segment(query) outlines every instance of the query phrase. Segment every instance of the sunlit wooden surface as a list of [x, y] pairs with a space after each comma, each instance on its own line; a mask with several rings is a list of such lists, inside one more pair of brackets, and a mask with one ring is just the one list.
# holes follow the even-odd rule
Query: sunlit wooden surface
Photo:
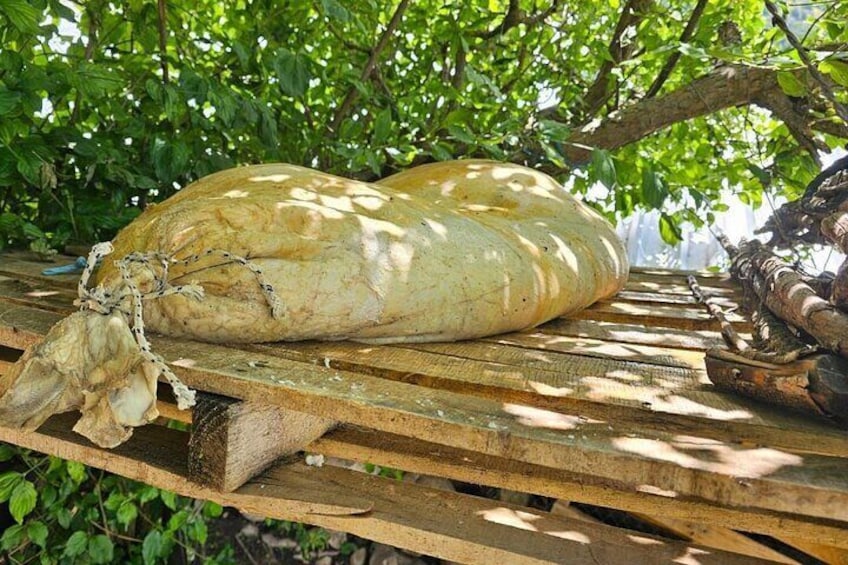
[[[635, 555], [665, 560], [697, 554], [697, 562], [729, 563], [744, 558], [724, 551], [745, 553], [753, 558], [778, 559], [763, 546], [753, 549], [734, 530], [771, 535], [812, 554], [817, 549], [833, 563], [848, 556], [848, 433], [825, 422], [799, 417], [713, 390], [703, 368], [703, 350], [721, 344], [717, 325], [691, 296], [683, 273], [645, 270], [634, 272], [624, 292], [569, 319], [559, 319], [528, 332], [450, 344], [379, 346], [340, 342], [254, 345], [235, 348], [151, 336], [154, 347], [190, 386], [220, 395], [315, 414], [344, 424], [308, 447], [312, 452], [448, 478], [615, 508], [667, 521], [666, 527], [702, 546], [629, 534], [626, 530], [543, 513], [502, 503], [426, 489], [348, 470], [308, 467], [299, 462], [280, 465], [233, 493], [221, 493], [189, 483], [178, 455], [185, 452], [188, 434], [151, 425], [137, 430], [129, 443], [111, 452], [97, 449], [69, 432], [72, 415], [56, 417], [35, 434], [0, 428], [0, 439], [90, 464], [177, 491], [277, 517], [307, 521], [462, 562], [591, 562], [604, 547], [612, 562], [635, 562]], [[43, 264], [9, 254], [0, 257], [0, 345], [5, 346], [0, 375], [20, 350], [37, 341], [53, 323], [73, 309], [75, 276], [42, 277]], [[702, 275], [700, 285], [730, 309], [739, 297], [733, 285], [720, 275]], [[356, 482], [356, 497], [335, 497], [333, 489], [319, 495], [317, 487], [330, 481], [340, 492]], [[429, 504], [437, 504], [451, 526], [433, 521]], [[697, 535], [691, 524], [703, 524], [706, 530]], [[167, 451], [167, 466], [155, 454]], [[397, 508], [389, 510], [388, 488]]]

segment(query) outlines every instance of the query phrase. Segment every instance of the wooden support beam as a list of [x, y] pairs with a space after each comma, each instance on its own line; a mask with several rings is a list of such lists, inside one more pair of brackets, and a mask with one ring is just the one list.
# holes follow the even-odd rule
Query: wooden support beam
[[670, 532], [684, 539], [705, 546], [785, 564], [797, 564], [798, 562], [781, 553], [761, 544], [742, 534], [733, 530], [712, 525], [685, 520], [635, 513], [636, 517], [648, 523]]
[[318, 468], [296, 463], [276, 466], [234, 492], [224, 493], [193, 483], [185, 478], [186, 468], [180, 455], [185, 453], [185, 433], [156, 426], [140, 427], [129, 441], [113, 450], [102, 450], [70, 431], [73, 415], [60, 415], [49, 420], [37, 433], [0, 427], [0, 440], [91, 465], [191, 497], [205, 499], [260, 515], [322, 526], [448, 560], [471, 564], [509, 563], [519, 565], [559, 564], [565, 560], [572, 565], [596, 565], [600, 563], [664, 563], [669, 562], [732, 565], [763, 562], [758, 559], [643, 535], [635, 537], [618, 528], [552, 516], [547, 513], [487, 499], [433, 489], [405, 482], [329, 466]]
[[193, 410], [192, 422], [193, 428], [189, 444], [188, 476], [191, 480], [217, 490], [228, 492], [236, 489], [271, 465], [279, 458], [299, 451], [318, 438], [336, 424], [331, 420], [300, 412], [252, 402], [246, 402], [209, 393], [198, 392], [197, 403]]

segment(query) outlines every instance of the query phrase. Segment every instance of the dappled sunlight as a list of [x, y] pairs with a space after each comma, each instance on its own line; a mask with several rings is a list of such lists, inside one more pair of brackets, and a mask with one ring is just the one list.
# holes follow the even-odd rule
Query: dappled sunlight
[[477, 512], [477, 515], [483, 517], [487, 521], [531, 531], [538, 531], [538, 528], [532, 523], [542, 519], [539, 515], [518, 510], [514, 510], [504, 507], [499, 507]]
[[187, 358], [181, 358], [173, 361], [169, 361], [169, 364], [186, 368], [193, 368], [197, 366], [197, 362], [195, 359]]
[[637, 485], [636, 490], [643, 493], [659, 496], [667, 498], [675, 498], [679, 495], [677, 492], [672, 490], [662, 489], [653, 485], [645, 484]]
[[[608, 377], [615, 377], [619, 379], [596, 377], [584, 377], [580, 379], [580, 383], [588, 387], [587, 398], [598, 401], [611, 400], [622, 400], [639, 402], [643, 407], [656, 411], [688, 415], [695, 415], [723, 421], [732, 420], [749, 419], [754, 416], [750, 411], [742, 409], [724, 409], [706, 405], [677, 394], [670, 394], [668, 388], [649, 385], [636, 385], [631, 383], [642, 378], [634, 379], [631, 373], [624, 371], [612, 371], [607, 373]], [[632, 382], [625, 385], [622, 380]], [[656, 384], [660, 384], [659, 378]]]
[[60, 294], [58, 291], [37, 290], [39, 291], [33, 291], [25, 293], [25, 296], [36, 298], [40, 298], [52, 296]]
[[621, 437], [612, 440], [613, 445], [621, 450], [648, 458], [674, 463], [683, 467], [708, 471], [743, 478], [756, 478], [769, 475], [786, 466], [797, 466], [803, 464], [803, 458], [797, 455], [769, 448], [747, 448], [732, 446], [717, 440], [687, 436], [677, 436], [670, 442], [645, 438]]
[[560, 397], [566, 397], [574, 393], [574, 389], [570, 387], [557, 387], [534, 381], [530, 381], [527, 385], [537, 393], [545, 396]]
[[584, 533], [576, 531], [547, 531], [546, 534], [556, 537], [584, 544], [588, 544], [592, 542], [589, 536]]
[[687, 547], [684, 554], [672, 560], [672, 562], [681, 564], [682, 565], [701, 565], [705, 562], [698, 556], [703, 556], [712, 555], [709, 551], [697, 548]]
[[260, 182], [281, 183], [286, 181], [292, 178], [292, 176], [288, 174], [271, 174], [269, 175], [248, 177], [250, 178], [246, 179], [250, 182]]
[[587, 531], [579, 531], [575, 529], [563, 530], [561, 521], [557, 519], [552, 520], [548, 517], [520, 510], [515, 510], [504, 507], [498, 507], [490, 509], [479, 511], [476, 514], [489, 522], [512, 527], [528, 531], [539, 532], [550, 536], [583, 544], [589, 544], [593, 541], [588, 532], [590, 526], [586, 526]]
[[634, 535], [628, 535], [627, 538], [636, 543], [640, 545], [663, 545], [663, 542], [657, 539]]
[[604, 423], [603, 421], [591, 419], [580, 416], [565, 414], [528, 406], [508, 403], [503, 405], [504, 412], [517, 417], [517, 422], [525, 426], [536, 427], [558, 430], [572, 430], [584, 424], [600, 424]]
[[215, 197], [221, 199], [226, 199], [245, 198], [251, 195], [249, 191], [235, 189], [226, 192], [219, 197]]

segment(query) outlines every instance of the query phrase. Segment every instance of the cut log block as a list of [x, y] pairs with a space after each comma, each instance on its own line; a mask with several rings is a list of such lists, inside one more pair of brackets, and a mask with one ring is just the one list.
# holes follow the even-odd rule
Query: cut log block
[[300, 412], [252, 402], [241, 401], [209, 393], [199, 393], [192, 419], [193, 429], [189, 444], [189, 456], [188, 471], [190, 479], [205, 486], [224, 492], [233, 491], [264, 470], [281, 457], [297, 452], [321, 436], [336, 423], [331, 420]]
[[717, 387], [800, 412], [833, 418], [841, 423], [848, 423], [848, 359], [830, 354], [813, 355], [784, 365], [774, 365], [753, 360], [722, 350], [709, 350], [705, 359], [708, 376]]

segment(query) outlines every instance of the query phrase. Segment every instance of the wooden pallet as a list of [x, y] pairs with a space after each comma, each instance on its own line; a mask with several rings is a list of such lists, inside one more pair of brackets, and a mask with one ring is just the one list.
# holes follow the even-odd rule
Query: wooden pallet
[[[209, 499], [255, 513], [325, 526], [455, 561], [471, 563], [626, 563], [696, 557], [699, 562], [732, 563], [763, 559], [792, 562], [790, 557], [737, 532], [765, 534], [826, 562], [848, 563], [848, 433], [825, 422], [796, 417], [713, 389], [704, 373], [703, 350], [721, 343], [716, 324], [690, 295], [684, 273], [637, 269], [622, 293], [569, 319], [559, 319], [533, 331], [459, 343], [383, 346], [348, 343], [286, 343], [231, 347], [150, 336], [154, 346], [187, 384], [203, 392], [192, 414], [179, 414], [162, 401], [162, 412], [193, 423], [190, 433], [153, 425], [138, 429], [128, 443], [112, 451], [97, 448], [70, 432], [74, 415], [57, 416], [33, 433], [0, 428], [0, 440], [76, 460], [187, 495]], [[249, 479], [278, 457], [301, 449], [329, 456], [626, 511], [690, 542], [671, 541], [592, 522], [572, 508], [552, 514], [330, 466], [308, 467], [297, 454]], [[0, 341], [9, 359], [42, 337], [51, 325], [71, 311], [76, 280], [74, 276], [42, 277], [43, 265], [10, 253], [0, 257]], [[700, 275], [701, 287], [731, 308], [739, 293], [722, 275]]]

